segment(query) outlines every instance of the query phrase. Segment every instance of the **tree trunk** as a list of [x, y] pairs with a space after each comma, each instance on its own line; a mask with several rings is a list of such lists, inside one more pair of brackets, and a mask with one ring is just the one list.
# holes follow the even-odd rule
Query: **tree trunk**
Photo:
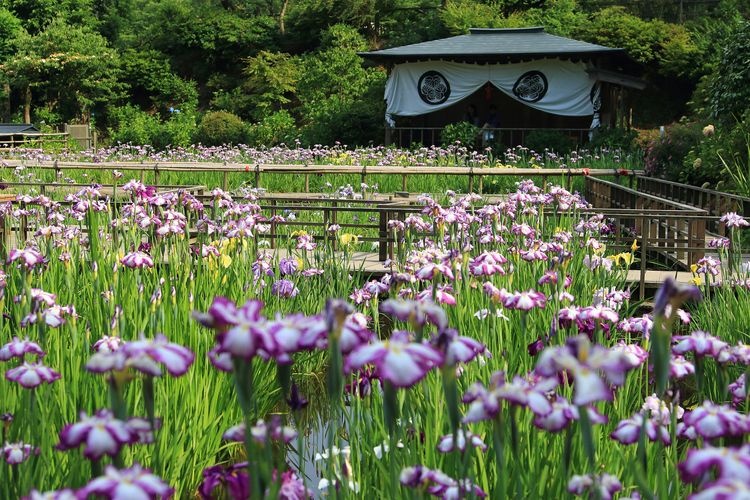
[[285, 21], [284, 21], [287, 8], [289, 0], [284, 0], [279, 16], [279, 24], [280, 32], [283, 36], [285, 33]]
[[31, 112], [31, 108], [32, 94], [30, 85], [27, 85], [25, 89], [24, 104], [24, 123], [31, 123], [31, 118], [30, 114]]

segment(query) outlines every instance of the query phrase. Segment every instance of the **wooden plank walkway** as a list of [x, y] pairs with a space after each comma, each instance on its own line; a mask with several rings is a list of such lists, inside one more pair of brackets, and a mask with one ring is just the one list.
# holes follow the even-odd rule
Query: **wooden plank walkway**
[[[377, 252], [353, 252], [350, 257], [349, 270], [352, 272], [361, 272], [362, 274], [374, 277], [379, 277], [386, 274], [387, 270], [383, 262], [379, 260]], [[680, 283], [686, 284], [690, 283], [693, 277], [692, 273], [681, 271], [655, 270], [647, 270], [645, 273], [645, 282], [646, 288], [657, 288], [669, 277]], [[641, 273], [639, 269], [630, 269], [626, 280], [628, 284], [636, 285], [640, 283]], [[266, 249], [265, 251], [271, 253], [274, 257], [281, 258], [285, 257], [289, 254], [286, 249]], [[343, 259], [343, 254], [337, 253]]]

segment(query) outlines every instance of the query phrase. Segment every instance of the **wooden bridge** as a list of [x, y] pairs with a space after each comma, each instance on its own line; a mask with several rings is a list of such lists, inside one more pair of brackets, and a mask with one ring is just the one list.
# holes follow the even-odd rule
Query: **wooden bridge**
[[[343, 231], [360, 234], [359, 241], [372, 245], [373, 251], [352, 253], [352, 267], [363, 273], [377, 275], [385, 272], [384, 262], [393, 258], [399, 244], [387, 228], [387, 221], [402, 218], [421, 209], [407, 191], [409, 177], [423, 175], [453, 175], [467, 178], [469, 191], [482, 188], [484, 179], [499, 176], [539, 179], [545, 187], [550, 180], [570, 186], [575, 177], [585, 177], [584, 197], [595, 207], [580, 214], [602, 213], [610, 220], [613, 232], [606, 237], [609, 248], [626, 250], [636, 241], [640, 249], [639, 267], [630, 271], [628, 280], [637, 286], [641, 297], [645, 297], [649, 289], [657, 287], [667, 275], [684, 282], [693, 279], [688, 267], [707, 253], [707, 241], [726, 232], [718, 218], [728, 211], [750, 214], [750, 199], [710, 190], [686, 186], [643, 176], [641, 171], [624, 170], [479, 168], [463, 167], [340, 166], [336, 165], [268, 165], [169, 163], [150, 164], [140, 163], [23, 162], [19, 160], [5, 160], [2, 165], [12, 168], [22, 164], [32, 168], [93, 171], [112, 170], [149, 172], [158, 185], [160, 171], [222, 172], [227, 187], [229, 175], [250, 175], [254, 186], [262, 187], [262, 174], [273, 174], [305, 176], [306, 193], [263, 194], [260, 202], [262, 211], [269, 216], [291, 212], [311, 215], [292, 221], [270, 223], [269, 233], [255, 236], [266, 240], [273, 250], [296, 227], [319, 233], [316, 238], [336, 247], [336, 238], [324, 231], [330, 224], [340, 224]], [[404, 193], [372, 196], [361, 199], [336, 199], [309, 192], [309, 176], [317, 174], [336, 175], [360, 174], [363, 183], [371, 176], [401, 176]], [[7, 187], [34, 187], [43, 192], [84, 186], [70, 183], [25, 183], [6, 182]], [[30, 228], [22, 223], [14, 227], [0, 226], [0, 245], [13, 233], [22, 242]], [[160, 190], [188, 189], [200, 198], [210, 199], [206, 186], [162, 186]], [[112, 198], [117, 202], [121, 186], [109, 186]]]

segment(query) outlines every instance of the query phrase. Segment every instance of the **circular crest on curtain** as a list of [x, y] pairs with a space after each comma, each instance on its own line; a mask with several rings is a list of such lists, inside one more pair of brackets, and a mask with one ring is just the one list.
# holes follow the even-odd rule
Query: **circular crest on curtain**
[[424, 73], [419, 79], [417, 84], [417, 88], [420, 98], [426, 103], [432, 105], [438, 105], [443, 103], [450, 97], [450, 86], [446, 78], [439, 72], [431, 70]]
[[535, 71], [529, 71], [520, 76], [514, 85], [512, 89], [513, 94], [519, 99], [526, 102], [536, 102], [542, 99], [548, 90], [548, 80], [542, 72], [534, 70]]

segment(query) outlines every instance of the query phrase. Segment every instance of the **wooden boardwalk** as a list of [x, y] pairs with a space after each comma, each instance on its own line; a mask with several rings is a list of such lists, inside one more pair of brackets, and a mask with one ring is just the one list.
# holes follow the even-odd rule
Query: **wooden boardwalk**
[[[379, 260], [378, 252], [353, 252], [350, 257], [349, 270], [352, 272], [358, 272], [374, 278], [378, 278], [385, 274], [389, 270], [384, 266], [384, 262]], [[680, 283], [686, 284], [690, 283], [693, 278], [692, 273], [683, 271], [653, 270], [647, 270], [645, 273], [645, 286], [650, 289], [657, 288], [669, 277]], [[628, 273], [626, 281], [629, 285], [638, 285], [641, 280], [641, 271], [637, 269], [630, 269]], [[285, 257], [289, 254], [286, 249], [266, 249], [265, 251], [270, 253], [276, 257], [281, 258]], [[343, 254], [339, 254], [343, 260]]]

